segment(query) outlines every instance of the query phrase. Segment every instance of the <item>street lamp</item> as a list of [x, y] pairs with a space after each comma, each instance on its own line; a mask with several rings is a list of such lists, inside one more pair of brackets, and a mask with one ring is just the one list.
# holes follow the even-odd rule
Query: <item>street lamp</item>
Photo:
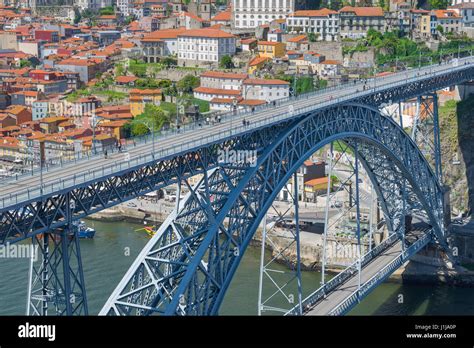
[[[179, 124], [179, 120], [180, 110], [182, 107], [182, 105], [180, 105], [180, 101], [179, 97], [183, 96], [182, 95], [182, 92], [178, 92], [177, 90], [176, 101], [176, 129], [178, 129]], [[184, 113], [184, 110], [183, 111]]]
[[134, 122], [137, 122], [143, 124], [152, 134], [152, 156], [154, 160], [155, 154], [155, 137], [154, 126], [154, 122], [151, 122], [151, 127], [150, 124], [144, 120], [136, 120], [135, 118]]
[[233, 118], [236, 113], [238, 100], [234, 97], [232, 103], [232, 114], [230, 120], [230, 134], [232, 134], [233, 127], [232, 124]]
[[93, 154], [96, 154], [95, 141], [95, 129], [98, 123], [97, 118], [95, 114], [95, 113], [91, 116], [90, 124], [92, 127], [93, 132], [92, 139], [92, 150]]

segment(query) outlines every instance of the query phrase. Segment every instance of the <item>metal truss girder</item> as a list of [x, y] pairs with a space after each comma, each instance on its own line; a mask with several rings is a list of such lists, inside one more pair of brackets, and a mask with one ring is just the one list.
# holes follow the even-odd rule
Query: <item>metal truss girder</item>
[[[199, 221], [199, 229], [177, 217], [173, 224], [181, 226], [187, 237], [187, 252], [175, 249], [173, 276], [164, 275], [159, 281], [157, 291], [143, 293], [120, 303], [116, 314], [128, 313], [128, 308], [139, 308], [137, 314], [163, 313], [169, 315], [194, 315], [217, 314], [221, 302], [244, 252], [260, 222], [278, 193], [292, 175], [310, 155], [323, 146], [338, 139], [357, 139], [361, 154], [369, 165], [368, 169], [380, 167], [380, 174], [375, 169], [372, 178], [378, 178], [375, 184], [380, 187], [389, 182], [393, 186], [397, 178], [403, 178], [426, 212], [438, 239], [445, 237], [441, 224], [442, 218], [441, 190], [435, 176], [414, 143], [398, 125], [375, 109], [360, 105], [351, 104], [339, 106], [312, 114], [304, 118], [296, 119], [290, 124], [269, 127], [266, 133], [266, 147], [261, 143], [253, 147], [259, 149], [256, 166], [244, 166], [220, 167], [209, 179], [205, 186], [207, 192], [224, 192], [225, 199], [210, 202], [213, 223], [210, 223], [209, 210], [201, 208], [201, 213], [195, 212], [201, 206], [192, 200], [179, 215], [187, 216], [184, 212], [188, 207], [193, 209], [193, 222]], [[387, 219], [395, 219], [399, 198], [397, 194], [391, 196], [388, 192], [379, 198], [387, 202]], [[368, 156], [364, 148], [379, 150], [383, 155], [374, 160], [374, 156]], [[157, 261], [148, 265], [161, 270], [170, 262]], [[261, 139], [248, 134], [247, 143]], [[103, 309], [102, 314], [112, 314], [110, 306]], [[221, 180], [225, 177], [232, 177], [231, 181]], [[163, 247], [166, 248], [166, 241], [162, 239]]]

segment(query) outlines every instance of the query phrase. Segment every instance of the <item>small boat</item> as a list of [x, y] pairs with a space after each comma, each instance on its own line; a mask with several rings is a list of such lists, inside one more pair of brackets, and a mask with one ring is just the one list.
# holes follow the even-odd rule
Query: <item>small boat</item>
[[155, 226], [145, 226], [145, 227], [140, 229], [136, 229], [135, 232], [136, 232], [144, 230], [147, 234], [149, 237], [153, 237], [156, 232], [155, 230]]
[[80, 221], [75, 224], [77, 226], [78, 230], [78, 237], [81, 238], [86, 238], [90, 239], [94, 237], [96, 231], [92, 228], [87, 226], [84, 221]]

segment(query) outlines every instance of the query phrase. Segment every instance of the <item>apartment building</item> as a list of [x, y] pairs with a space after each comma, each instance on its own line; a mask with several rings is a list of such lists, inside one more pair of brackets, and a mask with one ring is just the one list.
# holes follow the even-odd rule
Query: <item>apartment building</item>
[[339, 14], [335, 11], [324, 8], [320, 10], [315, 10], [297, 11], [289, 15], [286, 20], [287, 27], [289, 33], [315, 33], [317, 41], [333, 41], [337, 40], [339, 33]]
[[181, 66], [207, 66], [212, 65], [217, 66], [222, 57], [226, 55], [233, 56], [236, 51], [236, 37], [229, 33], [216, 29], [206, 29], [188, 30], [178, 35], [178, 64]]
[[319, 6], [319, 2], [312, 0], [307, 1], [289, 0], [232, 0], [232, 6], [233, 10], [232, 17], [232, 27], [236, 29], [253, 29], [262, 25], [268, 24], [274, 20], [279, 19], [285, 19], [289, 14], [299, 10], [306, 10], [315, 9]]

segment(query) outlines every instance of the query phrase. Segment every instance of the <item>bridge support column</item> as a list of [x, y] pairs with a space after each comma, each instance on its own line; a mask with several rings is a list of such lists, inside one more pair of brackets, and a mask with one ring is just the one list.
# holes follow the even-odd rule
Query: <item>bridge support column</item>
[[[273, 204], [263, 219], [262, 241], [260, 265], [259, 290], [258, 301], [258, 314], [261, 315], [267, 312], [274, 312], [286, 313], [288, 310], [296, 305], [300, 314], [302, 314], [302, 291], [301, 268], [300, 234], [299, 227], [299, 201], [298, 178], [296, 172], [292, 178], [292, 190], [288, 189], [288, 195], [289, 195], [293, 206], [285, 207], [282, 209], [280, 204]], [[274, 237], [275, 232], [279, 234], [287, 234], [288, 238], [283, 239]], [[273, 251], [269, 257], [266, 253], [268, 248]], [[294, 228], [288, 223], [289, 219], [294, 224]], [[280, 266], [281, 262], [285, 264], [285, 270]]]
[[439, 181], [442, 182], [442, 168], [440, 142], [439, 118], [438, 111], [438, 98], [437, 93], [431, 93], [424, 96], [418, 96], [417, 101], [416, 114], [413, 122], [412, 131], [412, 138], [419, 147], [425, 156], [432, 165]]
[[328, 173], [328, 180], [326, 196], [325, 216], [324, 221], [323, 249], [322, 257], [321, 278], [321, 285], [325, 285], [325, 277], [327, 254], [327, 238], [329, 219], [329, 214], [330, 198], [332, 185], [332, 177], [333, 161], [334, 153], [333, 148], [333, 144], [331, 141], [330, 146], [329, 153], [328, 158], [329, 156]]

